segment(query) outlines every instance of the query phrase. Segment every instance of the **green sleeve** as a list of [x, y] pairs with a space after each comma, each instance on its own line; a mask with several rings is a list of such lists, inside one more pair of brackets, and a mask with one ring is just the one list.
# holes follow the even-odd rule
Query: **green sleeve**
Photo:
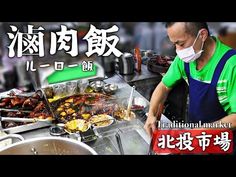
[[231, 109], [230, 108], [231, 112], [230, 110], [231, 113], [236, 113], [236, 66], [235, 66], [232, 71], [231, 73], [230, 71], [231, 78], [229, 84], [229, 90], [228, 94], [230, 107]]
[[182, 79], [184, 70], [184, 65], [183, 61], [178, 58], [180, 57], [175, 57], [174, 61], [173, 62], [167, 72], [162, 79], [162, 81], [166, 87], [171, 88], [172, 88]]

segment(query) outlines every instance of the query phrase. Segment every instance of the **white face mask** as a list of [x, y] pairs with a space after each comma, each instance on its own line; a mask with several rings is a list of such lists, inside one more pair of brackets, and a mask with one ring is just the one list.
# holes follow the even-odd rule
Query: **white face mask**
[[200, 57], [203, 51], [202, 49], [203, 47], [204, 41], [202, 44], [201, 50], [197, 53], [196, 54], [193, 47], [197, 39], [198, 38], [200, 33], [199, 32], [192, 46], [189, 47], [181, 50], [176, 50], [176, 52], [180, 59], [181, 59], [185, 62], [188, 63], [195, 60]]

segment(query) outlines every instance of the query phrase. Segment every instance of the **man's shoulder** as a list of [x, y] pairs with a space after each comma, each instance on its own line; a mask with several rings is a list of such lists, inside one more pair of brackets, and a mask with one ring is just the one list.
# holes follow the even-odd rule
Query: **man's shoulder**
[[213, 38], [215, 39], [217, 44], [217, 48], [216, 49], [219, 56], [222, 56], [230, 50], [233, 49], [227, 45], [220, 40], [216, 37]]
[[226, 63], [224, 67], [224, 69], [227, 73], [230, 72], [228, 73], [235, 72], [236, 72], [236, 54], [232, 56], [231, 56]]
[[236, 51], [235, 49], [235, 54], [230, 57], [227, 62], [229, 64], [234, 67], [235, 65], [236, 67]]
[[[220, 43], [220, 47], [218, 49], [221, 54], [220, 54], [222, 58], [229, 50], [232, 50], [232, 48], [226, 45], [219, 40], [217, 41]], [[232, 55], [228, 60], [226, 64], [227, 65], [229, 66], [227, 67], [235, 67], [236, 65], [236, 51], [234, 48], [233, 50], [235, 51], [235, 55]]]
[[173, 61], [173, 62], [179, 64], [177, 65], [183, 66], [184, 65], [184, 61], [179, 58], [177, 54], [176, 56]]

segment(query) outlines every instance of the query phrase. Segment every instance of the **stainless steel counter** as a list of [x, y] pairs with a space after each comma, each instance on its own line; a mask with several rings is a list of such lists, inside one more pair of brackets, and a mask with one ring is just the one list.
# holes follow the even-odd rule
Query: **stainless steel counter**
[[[99, 129], [95, 130], [98, 137], [96, 141], [86, 143], [90, 146], [96, 150], [98, 154], [121, 154], [120, 149], [119, 143], [117, 141], [117, 135], [119, 135], [121, 143], [123, 148], [124, 154], [148, 154], [150, 139], [146, 133], [143, 128], [144, 124], [142, 117], [137, 117], [137, 120], [129, 122], [118, 122], [104, 129]], [[117, 75], [116, 75], [103, 81], [107, 83], [114, 83], [118, 85], [118, 90], [115, 95], [118, 101], [121, 101], [129, 98], [131, 91], [132, 87]], [[20, 134], [26, 139], [34, 138], [39, 137], [51, 136], [49, 132], [49, 127], [45, 127], [47, 128], [43, 128], [26, 132]], [[134, 97], [140, 97], [144, 99], [149, 106], [149, 102], [141, 94], [134, 90]], [[77, 137], [73, 136], [63, 135], [69, 138], [77, 139]]]
[[129, 75], [125, 75], [117, 74], [120, 78], [130, 85], [133, 86], [133, 85], [136, 86], [136, 90], [144, 97], [149, 100], [151, 99], [151, 96], [153, 92], [158, 84], [162, 79], [163, 76], [161, 74], [157, 73], [150, 72], [147, 67], [147, 65], [142, 64], [141, 67], [141, 71], [139, 74], [136, 70], [133, 74]]
[[135, 74], [127, 75], [123, 75], [117, 74], [122, 78], [123, 78], [125, 82], [130, 83], [131, 83], [144, 80], [154, 79], [158, 79], [162, 77], [162, 75], [158, 73], [155, 73], [151, 72], [147, 69], [147, 65], [142, 64], [141, 67], [141, 71], [139, 74], [136, 70], [134, 73]]

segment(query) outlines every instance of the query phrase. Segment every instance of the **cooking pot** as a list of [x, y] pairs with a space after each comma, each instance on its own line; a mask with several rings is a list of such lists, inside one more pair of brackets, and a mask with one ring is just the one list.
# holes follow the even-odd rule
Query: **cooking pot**
[[[59, 137], [40, 137], [38, 138], [34, 138], [17, 142], [1, 149], [0, 150], [0, 155], [97, 155], [97, 154], [92, 148], [85, 144], [81, 142], [72, 139]], [[4, 138], [0, 138], [0, 140], [2, 140], [13, 137], [11, 136], [13, 135], [8, 135]], [[18, 135], [17, 139], [18, 138], [22, 140]]]

